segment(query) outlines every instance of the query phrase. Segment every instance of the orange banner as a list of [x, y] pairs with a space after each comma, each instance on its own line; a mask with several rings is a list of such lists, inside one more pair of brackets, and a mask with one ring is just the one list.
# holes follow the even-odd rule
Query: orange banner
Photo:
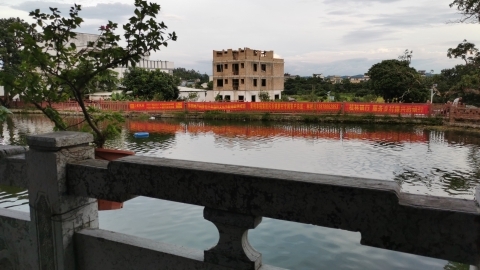
[[345, 103], [344, 108], [345, 113], [365, 113], [388, 114], [416, 114], [427, 115], [429, 112], [429, 105], [425, 104], [426, 105], [412, 104], [380, 104], [372, 103], [374, 104], [364, 103]]
[[307, 111], [312, 112], [337, 112], [341, 110], [342, 103], [325, 103], [303, 102], [261, 102], [257, 103], [248, 103], [250, 111], [267, 111], [276, 112], [274, 111], [283, 112], [303, 112]]
[[186, 109], [190, 111], [239, 111], [264, 112], [319, 113], [323, 112], [330, 113], [334, 113], [341, 112], [355, 114], [369, 113], [380, 114], [393, 114], [416, 115], [428, 115], [430, 110], [430, 105], [426, 104], [404, 104], [394, 103], [390, 104], [380, 103], [351, 103], [321, 102], [185, 102], [128, 102], [128, 109], [131, 111], [180, 111]]
[[217, 110], [228, 111], [243, 111], [247, 110], [247, 104], [249, 103], [237, 102], [188, 102], [186, 106], [187, 110], [196, 111], [213, 111]]
[[132, 111], [157, 111], [176, 110], [180, 110], [184, 109], [184, 103], [182, 102], [130, 102], [128, 105], [128, 109]]

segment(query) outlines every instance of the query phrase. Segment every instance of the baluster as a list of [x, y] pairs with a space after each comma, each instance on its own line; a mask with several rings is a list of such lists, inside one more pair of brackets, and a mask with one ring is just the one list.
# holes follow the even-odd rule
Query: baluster
[[205, 207], [204, 212], [204, 218], [212, 222], [217, 228], [219, 232], [219, 240], [217, 245], [208, 250], [204, 251], [204, 258], [205, 262], [243, 270], [256, 270], [260, 268], [262, 264], [261, 258], [261, 254], [250, 245], [248, 239], [248, 230], [256, 228], [261, 221], [262, 217], [241, 214], [213, 209]]
[[93, 137], [90, 133], [76, 132], [58, 132], [47, 134], [28, 136], [26, 140], [31, 149], [26, 153], [27, 173], [29, 188], [30, 213], [33, 226], [33, 239], [38, 248], [39, 265], [38, 269], [50, 269], [65, 270], [75, 269], [75, 261], [73, 239], [74, 232], [86, 228], [98, 228], [98, 213], [96, 200], [88, 198], [67, 195], [66, 174], [66, 166], [68, 162], [94, 158], [94, 148], [88, 144], [93, 141]]

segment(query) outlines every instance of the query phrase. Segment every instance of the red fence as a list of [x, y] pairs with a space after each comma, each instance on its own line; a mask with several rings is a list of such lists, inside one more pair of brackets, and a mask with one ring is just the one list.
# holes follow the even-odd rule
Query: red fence
[[[199, 112], [212, 111], [239, 112], [259, 112], [282, 113], [331, 113], [354, 114], [381, 114], [421, 116], [426, 116], [436, 112], [432, 108], [430, 104], [369, 103], [311, 102], [127, 102], [102, 101], [98, 102], [85, 103], [88, 106], [92, 106], [98, 109], [116, 111], [142, 111], [146, 112], [175, 111], [195, 111]], [[80, 111], [79, 105], [75, 102], [54, 103], [54, 109], [65, 111]]]

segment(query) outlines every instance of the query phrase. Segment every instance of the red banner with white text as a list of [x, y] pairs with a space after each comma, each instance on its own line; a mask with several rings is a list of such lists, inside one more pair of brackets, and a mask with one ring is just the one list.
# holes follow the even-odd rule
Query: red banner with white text
[[176, 111], [185, 109], [184, 108], [184, 103], [182, 102], [129, 102], [128, 107], [129, 111], [172, 111], [176, 110]]

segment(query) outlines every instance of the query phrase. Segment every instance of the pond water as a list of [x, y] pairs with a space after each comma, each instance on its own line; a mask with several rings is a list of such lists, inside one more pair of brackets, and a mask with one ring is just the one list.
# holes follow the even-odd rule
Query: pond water
[[[472, 199], [474, 187], [480, 183], [480, 140], [477, 134], [454, 131], [431, 131], [418, 127], [395, 125], [384, 126], [287, 123], [150, 120], [128, 120], [125, 125], [119, 138], [108, 142], [106, 147], [136, 151], [137, 155], [161, 157], [278, 169], [369, 178], [399, 182], [403, 192]], [[360, 245], [360, 234], [315, 226], [264, 218], [257, 229], [249, 231], [249, 238], [252, 245], [263, 254], [264, 263], [285, 268], [298, 269], [466, 269], [461, 264], [369, 247]], [[213, 224], [203, 219], [202, 207], [141, 197], [126, 202], [122, 210], [100, 212], [100, 228], [203, 250], [215, 245], [218, 240], [218, 233]], [[52, 124], [41, 116], [23, 116], [14, 116], [0, 127], [3, 144], [24, 145], [26, 135], [52, 131]], [[0, 206], [28, 211], [26, 191], [3, 188], [0, 192]], [[146, 139], [133, 138], [133, 132], [150, 131], [150, 137]]]

